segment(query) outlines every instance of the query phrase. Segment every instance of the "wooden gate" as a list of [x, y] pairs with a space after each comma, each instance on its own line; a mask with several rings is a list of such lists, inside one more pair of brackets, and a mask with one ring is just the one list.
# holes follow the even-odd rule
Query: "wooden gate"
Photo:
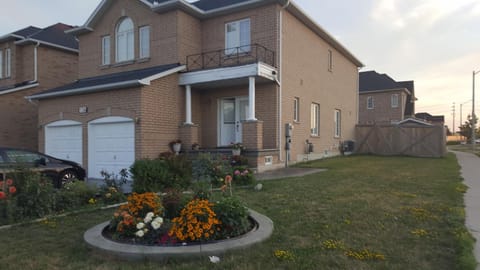
[[442, 157], [446, 155], [446, 133], [443, 126], [387, 125], [357, 125], [356, 130], [356, 143], [355, 152], [365, 154], [388, 155], [401, 155], [421, 157]]

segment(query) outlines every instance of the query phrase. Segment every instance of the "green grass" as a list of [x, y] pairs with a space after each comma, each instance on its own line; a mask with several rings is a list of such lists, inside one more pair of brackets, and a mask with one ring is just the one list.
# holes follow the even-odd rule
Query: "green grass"
[[477, 144], [475, 148], [475, 151], [473, 151], [472, 146], [472, 144], [468, 144], [462, 145], [458, 144], [460, 145], [449, 145], [447, 146], [449, 150], [466, 152], [473, 153], [480, 157], [480, 144]]
[[[461, 182], [458, 165], [453, 155], [449, 154], [445, 159], [424, 159], [420, 158], [357, 156], [316, 161], [305, 165], [311, 167], [328, 168], [328, 171], [304, 177], [266, 181], [262, 191], [244, 190], [235, 190], [235, 194], [239, 196], [252, 208], [270, 217], [274, 222], [275, 229], [271, 239], [246, 250], [231, 252], [221, 256], [220, 264], [211, 264], [206, 256], [189, 261], [171, 260], [165, 263], [142, 262], [136, 263], [118, 261], [94, 255], [83, 242], [82, 235], [86, 229], [110, 218], [112, 210], [81, 214], [0, 231], [0, 269], [7, 269], [322, 269], [475, 269], [475, 261], [472, 253], [473, 241], [464, 224], [463, 194], [465, 187]], [[366, 255], [364, 250], [368, 250], [367, 259], [359, 260], [361, 254]]]

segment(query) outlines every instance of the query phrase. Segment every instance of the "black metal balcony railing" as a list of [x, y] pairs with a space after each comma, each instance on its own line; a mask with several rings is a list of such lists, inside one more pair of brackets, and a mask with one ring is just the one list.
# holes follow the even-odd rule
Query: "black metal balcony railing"
[[250, 64], [260, 62], [267, 64], [275, 68], [275, 52], [259, 44], [252, 44], [243, 46], [218, 50], [187, 56], [187, 70], [191, 71], [216, 68]]

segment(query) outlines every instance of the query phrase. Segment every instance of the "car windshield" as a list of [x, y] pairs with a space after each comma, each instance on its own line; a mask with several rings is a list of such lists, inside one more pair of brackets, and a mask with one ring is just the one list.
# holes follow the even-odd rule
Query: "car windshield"
[[7, 158], [13, 162], [20, 163], [33, 163], [37, 162], [43, 158], [46, 162], [48, 161], [46, 157], [42, 155], [35, 153], [25, 151], [17, 150], [9, 150], [5, 151]]

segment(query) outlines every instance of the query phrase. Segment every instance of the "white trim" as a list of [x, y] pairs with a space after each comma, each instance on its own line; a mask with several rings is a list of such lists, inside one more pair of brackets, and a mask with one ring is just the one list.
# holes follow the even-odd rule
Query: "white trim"
[[255, 121], [257, 120], [255, 114], [255, 90], [255, 77], [249, 77], [249, 105], [248, 116], [247, 121]]
[[405, 119], [396, 123], [398, 125], [403, 124], [409, 122], [413, 122], [423, 125], [429, 126], [433, 126], [434, 125], [427, 122], [420, 120], [412, 118], [408, 118], [406, 119]]
[[75, 126], [82, 125], [82, 123], [77, 121], [69, 120], [62, 120], [58, 121], [52, 122], [46, 125], [45, 127], [58, 127], [71, 126]]
[[35, 84], [25, 85], [27, 86], [18, 87], [3, 91], [0, 91], [0, 95], [3, 95], [8, 94], [14, 92], [23, 90], [28, 89], [39, 86], [39, 83], [33, 83]]
[[151, 81], [156, 80], [163, 77], [176, 73], [182, 71], [186, 69], [186, 65], [182, 65], [175, 68], [170, 69], [160, 73], [147, 77], [143, 79], [139, 80], [139, 82], [145, 85], [150, 85]]
[[411, 95], [411, 92], [406, 88], [395, 88], [391, 89], [385, 89], [377, 90], [361, 91], [358, 93], [363, 94], [379, 93], [386, 92], [399, 91], [403, 91], [410, 95]]
[[88, 125], [102, 124], [109, 123], [121, 123], [134, 122], [134, 119], [125, 117], [115, 116], [107, 116], [109, 117], [104, 117], [93, 120], [89, 122], [88, 121]]
[[263, 63], [254, 63], [256, 64], [245, 65], [239, 66], [197, 71], [180, 74], [179, 81], [179, 85], [191, 85], [208, 82], [233, 79], [240, 78], [244, 78], [258, 76], [269, 79], [269, 80], [276, 81], [277, 75], [277, 69]]
[[192, 114], [191, 95], [191, 87], [190, 85], [186, 85], [185, 87], [186, 93], [186, 119], [185, 124], [188, 125], [192, 125]]
[[73, 49], [69, 47], [67, 47], [52, 43], [43, 41], [36, 39], [32, 38], [28, 38], [16, 42], [13, 44], [20, 45], [21, 45], [25, 43], [32, 42], [38, 43], [49, 46], [64, 50], [72, 52], [79, 53], [79, 50], [77, 49]]

